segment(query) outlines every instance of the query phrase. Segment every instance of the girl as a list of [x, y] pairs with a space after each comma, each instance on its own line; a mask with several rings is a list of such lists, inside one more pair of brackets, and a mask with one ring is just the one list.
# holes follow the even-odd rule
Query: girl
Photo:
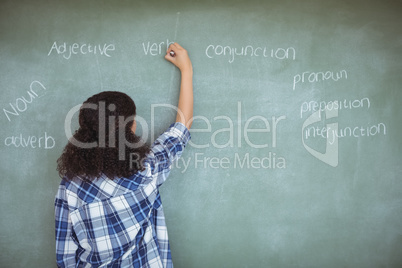
[[168, 49], [165, 58], [181, 70], [181, 82], [176, 121], [149, 147], [141, 142], [140, 138], [134, 134], [136, 129], [135, 117], [136, 109], [134, 102], [126, 94], [119, 92], [103, 92], [90, 97], [81, 107], [79, 115], [80, 127], [66, 146], [58, 162], [58, 170], [62, 179], [55, 201], [56, 245], [57, 266], [65, 267], [173, 267], [162, 205], [158, 189], [168, 176], [172, 162], [180, 157], [190, 137], [188, 129], [192, 126], [193, 106], [192, 65], [186, 50], [175, 42]]

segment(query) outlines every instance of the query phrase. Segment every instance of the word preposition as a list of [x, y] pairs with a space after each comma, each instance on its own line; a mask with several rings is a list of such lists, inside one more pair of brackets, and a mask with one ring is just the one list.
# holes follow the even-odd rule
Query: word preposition
[[303, 115], [307, 114], [308, 115], [317, 111], [320, 111], [317, 116], [321, 117], [321, 113], [326, 111], [339, 110], [349, 110], [362, 108], [369, 109], [370, 107], [370, 98], [363, 98], [361, 99], [349, 100], [345, 99], [341, 100], [325, 101], [306, 101], [301, 104], [300, 113], [300, 118], [303, 118]]

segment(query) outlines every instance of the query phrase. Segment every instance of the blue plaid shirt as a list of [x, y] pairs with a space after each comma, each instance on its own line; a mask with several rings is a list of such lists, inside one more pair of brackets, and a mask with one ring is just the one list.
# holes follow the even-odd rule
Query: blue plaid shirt
[[104, 175], [91, 182], [86, 182], [79, 178], [69, 181], [62, 180], [57, 193], [55, 201], [56, 247], [57, 266], [63, 267], [173, 267], [164, 214], [158, 188], [166, 179], [169, 174], [172, 162], [181, 156], [183, 150], [190, 138], [189, 132], [183, 124], [175, 123], [155, 141], [148, 156], [144, 162], [145, 170], [130, 177], [111, 180]]

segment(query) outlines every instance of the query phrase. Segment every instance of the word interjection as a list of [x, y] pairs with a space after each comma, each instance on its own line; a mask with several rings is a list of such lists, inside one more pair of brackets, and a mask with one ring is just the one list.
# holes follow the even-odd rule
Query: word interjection
[[340, 129], [338, 128], [332, 128], [327, 126], [325, 127], [321, 127], [315, 126], [304, 129], [304, 135], [305, 135], [304, 139], [308, 140], [306, 139], [313, 137], [320, 137], [326, 139], [329, 144], [334, 144], [335, 139], [339, 138], [350, 137], [358, 138], [363, 137], [367, 137], [379, 135], [386, 135], [386, 125], [381, 122], [376, 124], [365, 126], [348, 126]]

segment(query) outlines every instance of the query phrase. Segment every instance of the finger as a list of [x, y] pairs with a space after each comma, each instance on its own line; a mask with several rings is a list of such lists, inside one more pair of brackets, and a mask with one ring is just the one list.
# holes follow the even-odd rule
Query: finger
[[177, 49], [177, 47], [178, 46], [174, 45], [178, 43], [173, 43], [171, 44], [170, 44], [168, 48], [168, 53], [170, 50]]
[[174, 64], [175, 59], [176, 58], [172, 57], [169, 53], [165, 55], [165, 59]]
[[175, 51], [174, 51], [170, 46], [166, 52], [166, 57], [170, 56], [171, 57], [175, 57], [176, 55]]
[[183, 47], [181, 47], [178, 43], [174, 43], [175, 46], [180, 49], [183, 49]]

